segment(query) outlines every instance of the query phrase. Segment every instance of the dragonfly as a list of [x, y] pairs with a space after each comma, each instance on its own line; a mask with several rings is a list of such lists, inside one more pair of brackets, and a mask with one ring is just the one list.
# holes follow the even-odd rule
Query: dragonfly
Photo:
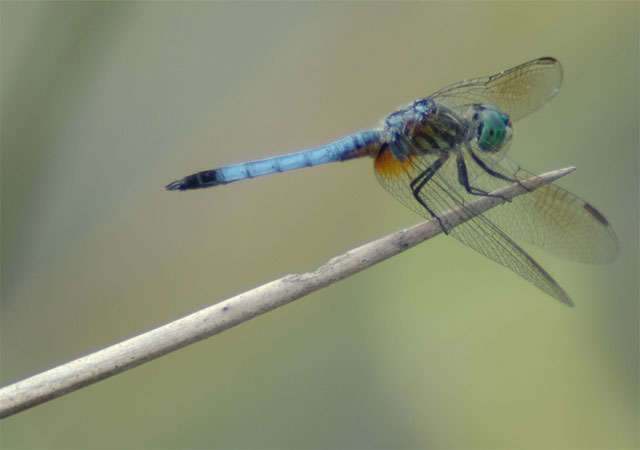
[[551, 100], [559, 90], [563, 76], [561, 63], [552, 57], [542, 57], [490, 76], [464, 80], [441, 89], [390, 114], [378, 129], [359, 132], [325, 146], [276, 157], [198, 172], [166, 185], [167, 190], [189, 190], [211, 187], [268, 174], [365, 157], [373, 158], [376, 177], [389, 193], [407, 207], [428, 219], [437, 220], [443, 231], [492, 260], [508, 268], [551, 296], [570, 306], [574, 304], [563, 288], [513, 238], [531, 243], [557, 255], [581, 262], [604, 263], [615, 260], [618, 253], [617, 237], [607, 219], [591, 204], [555, 184], [548, 184], [503, 204], [454, 227], [441, 218], [444, 212], [458, 208], [465, 208], [473, 199], [533, 175], [506, 155], [513, 137], [513, 123], [537, 110]]

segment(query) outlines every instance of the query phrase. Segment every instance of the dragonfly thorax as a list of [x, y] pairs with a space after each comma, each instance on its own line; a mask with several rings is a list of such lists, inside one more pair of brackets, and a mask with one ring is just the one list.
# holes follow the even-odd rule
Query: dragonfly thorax
[[465, 119], [450, 109], [433, 101], [430, 97], [414, 102], [406, 108], [397, 111], [388, 116], [384, 123], [383, 138], [390, 147], [396, 159], [403, 160], [412, 153], [423, 154], [445, 154], [461, 145], [467, 137], [467, 130], [468, 126]]

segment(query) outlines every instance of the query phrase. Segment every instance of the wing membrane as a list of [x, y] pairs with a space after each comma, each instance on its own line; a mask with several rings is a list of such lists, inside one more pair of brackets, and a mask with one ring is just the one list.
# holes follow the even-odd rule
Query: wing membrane
[[[576, 195], [554, 184], [547, 184], [532, 192], [515, 198], [510, 202], [487, 211], [484, 215], [510, 236], [538, 246], [554, 254], [574, 260], [589, 263], [607, 263], [616, 259], [618, 252], [618, 243], [615, 233], [604, 217], [591, 205]], [[499, 157], [493, 162], [489, 153], [473, 152], [495, 171], [512, 178], [523, 179], [531, 177], [533, 173], [521, 167], [508, 157]], [[489, 192], [504, 186], [505, 182], [490, 175], [472, 161], [467, 164], [468, 170], [473, 173], [472, 185]]]
[[[545, 292], [568, 305], [574, 305], [566, 293], [550, 275], [529, 255], [485, 216], [480, 215], [452, 229], [449, 233], [463, 243], [513, 271]], [[403, 204], [426, 218], [431, 219], [430, 215], [414, 197], [409, 186], [411, 181], [427, 170], [434, 161], [434, 157], [415, 158], [410, 161], [398, 162], [392, 157], [384, 156], [384, 149], [376, 160], [375, 169], [380, 183]], [[471, 200], [473, 196], [460, 189], [460, 185], [451, 183], [447, 180], [457, 180], [457, 171], [455, 159], [450, 157], [419, 193], [420, 198], [439, 216], [445, 211], [458, 207], [463, 207], [466, 201]]]
[[491, 76], [465, 80], [446, 87], [429, 96], [433, 100], [453, 109], [462, 106], [474, 104], [491, 104], [509, 115], [514, 122], [525, 116], [530, 114], [548, 102], [557, 93], [562, 82], [562, 68], [559, 62], [553, 58], [547, 57], [533, 60]]

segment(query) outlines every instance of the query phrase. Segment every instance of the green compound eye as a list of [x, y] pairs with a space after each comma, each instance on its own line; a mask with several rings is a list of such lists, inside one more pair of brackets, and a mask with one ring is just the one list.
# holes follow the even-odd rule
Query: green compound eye
[[499, 150], [503, 143], [507, 132], [508, 116], [500, 113], [494, 110], [487, 110], [482, 112], [482, 121], [478, 128], [478, 145], [481, 150], [490, 151], [495, 151]]

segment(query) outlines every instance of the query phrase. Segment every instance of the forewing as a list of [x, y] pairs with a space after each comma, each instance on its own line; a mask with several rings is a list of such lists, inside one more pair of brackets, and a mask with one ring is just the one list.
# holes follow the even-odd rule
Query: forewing
[[429, 96], [435, 101], [455, 110], [461, 107], [474, 104], [491, 104], [510, 116], [511, 120], [515, 121], [535, 111], [548, 102], [557, 93], [562, 82], [562, 67], [558, 61], [550, 57], [546, 57], [533, 60], [491, 76], [466, 80], [448, 86]]

